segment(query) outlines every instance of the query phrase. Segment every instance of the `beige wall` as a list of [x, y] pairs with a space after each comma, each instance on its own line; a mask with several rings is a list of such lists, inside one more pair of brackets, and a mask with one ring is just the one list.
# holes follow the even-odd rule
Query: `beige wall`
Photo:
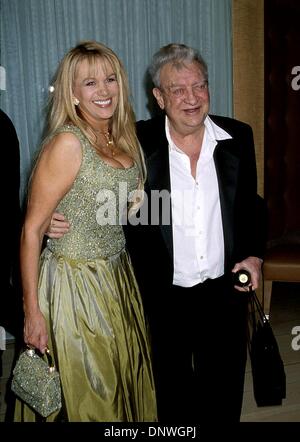
[[233, 40], [233, 97], [234, 117], [250, 124], [253, 130], [256, 149], [256, 155], [258, 175], [258, 193], [263, 196], [264, 176], [264, 0], [232, 0]]

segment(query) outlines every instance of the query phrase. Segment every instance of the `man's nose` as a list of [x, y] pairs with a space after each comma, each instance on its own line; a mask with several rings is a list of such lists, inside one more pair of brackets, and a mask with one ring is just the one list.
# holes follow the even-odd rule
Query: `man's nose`
[[186, 89], [186, 98], [185, 96], [186, 101], [187, 101], [192, 104], [193, 103], [197, 102], [198, 96], [195, 92], [193, 88], [191, 87]]

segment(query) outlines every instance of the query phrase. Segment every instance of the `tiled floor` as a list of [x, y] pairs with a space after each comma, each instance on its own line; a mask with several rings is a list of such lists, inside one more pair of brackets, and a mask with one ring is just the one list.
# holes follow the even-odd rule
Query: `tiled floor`
[[[291, 343], [293, 337], [292, 332], [292, 328], [296, 326], [300, 326], [300, 284], [295, 284], [275, 283], [273, 289], [271, 311], [271, 323], [279, 345], [281, 354], [284, 361], [287, 381], [287, 397], [283, 402], [283, 406], [269, 407], [257, 407], [253, 396], [252, 387], [252, 380], [249, 361], [247, 367], [243, 408], [242, 415], [242, 422], [300, 422], [300, 348], [298, 351], [292, 350]], [[4, 422], [6, 408], [5, 395], [6, 382], [9, 377], [14, 354], [14, 344], [9, 342], [3, 356], [3, 375], [0, 381], [0, 421]]]

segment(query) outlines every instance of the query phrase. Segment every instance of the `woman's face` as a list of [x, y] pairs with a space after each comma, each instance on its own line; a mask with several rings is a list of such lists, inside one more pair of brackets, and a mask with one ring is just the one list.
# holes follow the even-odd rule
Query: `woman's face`
[[107, 131], [109, 121], [116, 109], [119, 97], [119, 86], [117, 80], [116, 75], [113, 71], [112, 67], [108, 62], [100, 60], [96, 61], [95, 65], [92, 70], [88, 60], [84, 60], [78, 64], [76, 71], [73, 92], [74, 97], [79, 100], [79, 108], [82, 115], [89, 124], [96, 128], [100, 127]]

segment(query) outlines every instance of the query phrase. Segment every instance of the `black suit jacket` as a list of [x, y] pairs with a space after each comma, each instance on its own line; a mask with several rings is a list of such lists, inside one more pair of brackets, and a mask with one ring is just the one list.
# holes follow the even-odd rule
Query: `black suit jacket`
[[[262, 205], [257, 194], [257, 181], [255, 155], [252, 130], [250, 126], [234, 119], [210, 115], [211, 119], [219, 126], [231, 135], [232, 139], [218, 141], [214, 154], [214, 158], [218, 179], [223, 227], [224, 237], [225, 263], [225, 271], [230, 271], [235, 263], [249, 256], [262, 257], [264, 248], [264, 235]], [[166, 225], [162, 222], [162, 212], [157, 225], [138, 225], [133, 227], [129, 223], [126, 229], [127, 245], [132, 259], [138, 282], [143, 292], [152, 291], [159, 280], [159, 286], [165, 289], [172, 284], [173, 276], [173, 252], [172, 221]], [[138, 121], [137, 126], [137, 132], [145, 157], [147, 169], [147, 181], [145, 185], [145, 190], [148, 197], [148, 205], [149, 221], [151, 218], [151, 191], [161, 191], [165, 189], [170, 192], [170, 179], [168, 145], [165, 133], [165, 117], [161, 116], [145, 121]]]

